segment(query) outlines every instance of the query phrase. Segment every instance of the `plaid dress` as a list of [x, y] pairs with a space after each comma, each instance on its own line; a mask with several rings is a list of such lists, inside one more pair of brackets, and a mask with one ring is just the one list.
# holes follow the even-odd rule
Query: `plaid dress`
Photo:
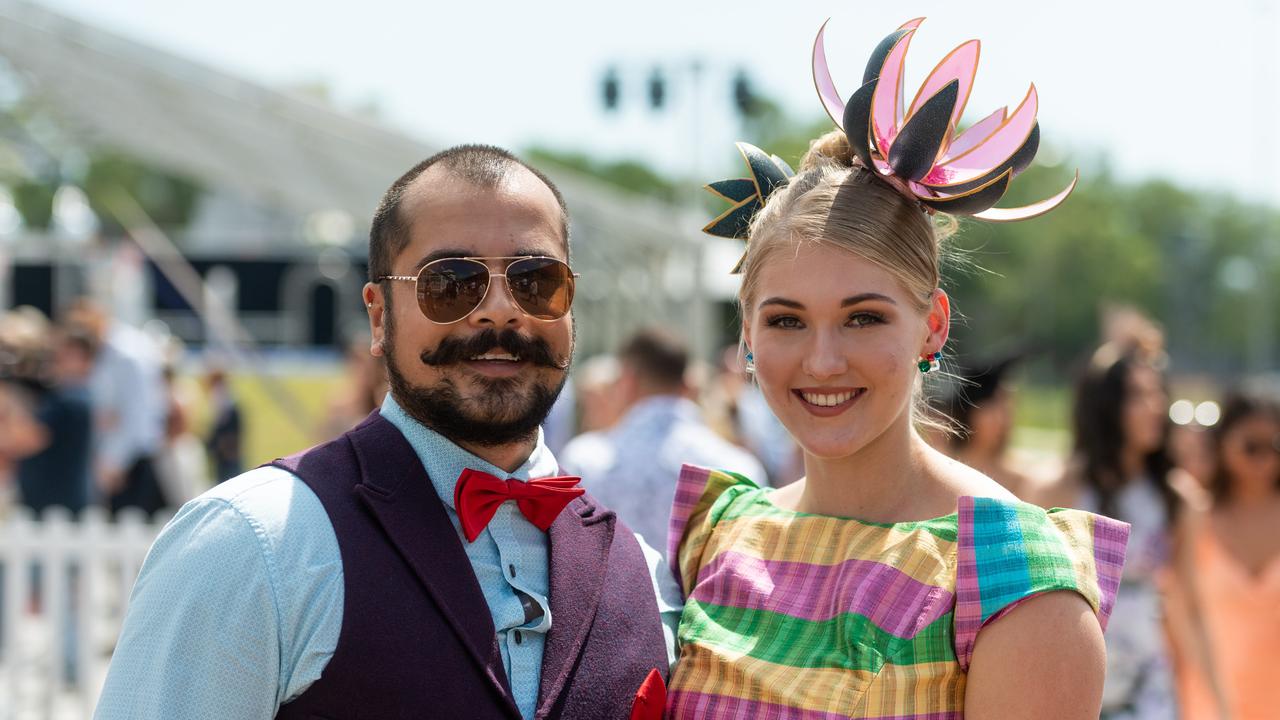
[[680, 476], [672, 512], [669, 559], [687, 597], [678, 632], [681, 651], [670, 683], [669, 718], [768, 718], [806, 720], [849, 718], [961, 720], [966, 673], [979, 629], [1026, 598], [1048, 591], [1073, 590], [1089, 601], [1104, 628], [1119, 584], [1129, 526], [1107, 518], [1074, 510], [1045, 511], [1027, 503], [963, 496], [955, 514], [919, 522], [876, 523], [782, 510], [771, 503], [768, 491], [742, 476], [686, 465]]

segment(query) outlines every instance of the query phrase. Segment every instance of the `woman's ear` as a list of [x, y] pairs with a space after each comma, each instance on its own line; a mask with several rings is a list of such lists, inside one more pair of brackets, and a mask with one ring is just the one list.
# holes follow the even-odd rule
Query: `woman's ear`
[[930, 308], [926, 320], [928, 334], [922, 354], [930, 354], [941, 350], [947, 341], [949, 334], [951, 312], [949, 296], [940, 287], [932, 292], [930, 303]]

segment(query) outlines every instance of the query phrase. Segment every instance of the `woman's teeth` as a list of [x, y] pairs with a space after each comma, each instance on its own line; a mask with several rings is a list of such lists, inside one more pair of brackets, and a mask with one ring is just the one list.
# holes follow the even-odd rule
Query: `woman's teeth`
[[844, 393], [830, 394], [808, 393], [801, 393], [802, 398], [807, 402], [816, 406], [829, 407], [839, 405], [851, 399], [857, 393], [853, 391], [843, 392]]

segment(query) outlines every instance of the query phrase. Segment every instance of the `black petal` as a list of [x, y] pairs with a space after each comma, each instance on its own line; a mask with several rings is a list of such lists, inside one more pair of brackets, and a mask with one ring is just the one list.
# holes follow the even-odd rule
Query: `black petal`
[[950, 120], [958, 98], [959, 80], [952, 80], [920, 106], [905, 123], [892, 143], [887, 159], [895, 175], [905, 180], [918, 181], [927, 175], [936, 161], [941, 147], [950, 129]]
[[873, 79], [865, 84], [852, 95], [846, 104], [843, 120], [843, 126], [851, 147], [864, 166], [870, 169], [875, 169], [872, 158], [872, 139], [870, 129], [872, 99], [879, 79]]
[[899, 40], [912, 29], [900, 29], [882, 39], [873, 51], [865, 68], [863, 82], [864, 84], [879, 78], [884, 63], [887, 57]]
[[753, 196], [752, 198], [730, 208], [703, 228], [705, 233], [728, 238], [746, 238], [752, 216], [761, 205]]
[[729, 200], [734, 203], [738, 203], [756, 194], [755, 184], [751, 179], [743, 178], [739, 179], [732, 179], [713, 182], [707, 185], [707, 189], [716, 194]]

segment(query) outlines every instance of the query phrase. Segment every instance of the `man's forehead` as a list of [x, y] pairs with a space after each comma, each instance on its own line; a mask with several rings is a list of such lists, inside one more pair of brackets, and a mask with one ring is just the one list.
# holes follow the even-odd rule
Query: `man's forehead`
[[560, 213], [559, 203], [550, 188], [532, 172], [518, 163], [511, 163], [509, 167], [504, 168], [501, 176], [492, 181], [476, 182], [443, 162], [428, 168], [412, 181], [403, 193], [402, 206], [406, 211], [413, 212], [430, 206], [433, 201], [440, 203], [463, 200], [489, 195], [507, 199], [547, 205], [548, 209], [554, 208], [556, 214]]
[[[444, 256], [499, 255], [546, 255], [562, 258], [568, 254], [563, 238], [563, 212], [553, 193], [538, 177], [521, 166], [515, 165], [493, 184], [472, 182], [467, 178], [434, 166], [425, 171], [405, 191], [400, 210], [401, 220], [408, 226], [409, 244], [403, 251], [410, 261], [419, 258], [418, 265], [440, 255], [442, 248], [450, 249]], [[520, 248], [510, 247], [511, 240]]]

